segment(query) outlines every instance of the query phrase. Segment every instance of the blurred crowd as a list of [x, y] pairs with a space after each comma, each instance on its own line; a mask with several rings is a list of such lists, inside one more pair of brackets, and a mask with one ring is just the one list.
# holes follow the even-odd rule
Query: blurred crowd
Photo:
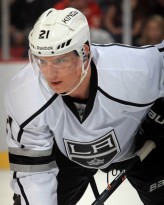
[[[91, 41], [95, 43], [112, 43], [110, 42], [122, 43], [123, 30], [122, 25], [122, 14], [123, 16], [122, 7], [122, 0], [10, 0], [10, 26], [9, 30], [10, 34], [10, 42], [11, 48], [17, 50], [22, 49], [19, 55], [23, 58], [27, 58], [28, 44], [28, 34], [35, 22], [42, 12], [49, 8], [63, 9], [66, 7], [73, 7], [79, 9], [86, 16], [90, 26], [91, 30]], [[164, 0], [130, 0], [131, 7], [132, 11], [132, 46], [140, 46], [150, 44], [156, 44], [161, 42], [164, 38]]]

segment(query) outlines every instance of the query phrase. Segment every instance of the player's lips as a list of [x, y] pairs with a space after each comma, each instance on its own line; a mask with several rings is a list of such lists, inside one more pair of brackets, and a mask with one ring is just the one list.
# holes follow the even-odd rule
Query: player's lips
[[60, 85], [62, 82], [63, 81], [52, 81], [54, 82], [51, 81], [50, 83], [53, 87], [56, 86]]
[[58, 84], [62, 82], [63, 81], [57, 81], [53, 82], [50, 83], [54, 84]]

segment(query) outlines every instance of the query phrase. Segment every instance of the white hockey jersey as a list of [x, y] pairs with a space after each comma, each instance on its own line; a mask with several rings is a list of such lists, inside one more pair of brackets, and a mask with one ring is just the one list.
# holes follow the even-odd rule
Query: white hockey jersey
[[118, 44], [110, 44], [108, 45], [92, 45], [91, 81], [89, 95], [84, 112], [82, 117], [79, 116], [76, 105], [78, 101], [68, 96], [63, 96], [53, 93], [46, 89], [44, 82], [40, 80], [29, 64], [13, 77], [5, 96], [5, 104], [8, 115], [7, 132], [9, 150], [10, 166], [14, 174], [12, 185], [14, 192], [22, 196], [22, 205], [26, 204], [53, 205], [57, 204], [56, 194], [57, 184], [56, 176], [57, 174], [57, 167], [52, 152], [54, 138], [62, 153], [71, 160], [85, 167], [90, 168], [101, 169], [109, 166], [109, 164], [127, 159], [133, 156], [134, 150], [134, 140], [135, 132], [147, 111], [156, 99], [164, 95], [163, 73], [164, 67], [163, 55], [164, 45], [151, 46], [141, 47], [137, 48]]

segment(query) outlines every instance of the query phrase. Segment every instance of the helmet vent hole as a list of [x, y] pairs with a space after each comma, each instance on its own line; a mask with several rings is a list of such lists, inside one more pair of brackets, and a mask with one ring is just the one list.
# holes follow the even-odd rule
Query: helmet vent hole
[[72, 39], [71, 39], [67, 41], [66, 46], [70, 45], [70, 43]]
[[58, 49], [63, 48], [70, 45], [70, 42], [73, 40], [71, 39], [66, 42], [61, 43], [63, 44], [58, 45], [57, 50], [60, 50]]
[[65, 45], [65, 41], [64, 43], [62, 43], [61, 47], [62, 49]]

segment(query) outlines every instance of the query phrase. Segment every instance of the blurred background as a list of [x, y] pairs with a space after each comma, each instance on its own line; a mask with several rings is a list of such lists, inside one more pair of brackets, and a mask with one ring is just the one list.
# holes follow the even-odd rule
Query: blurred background
[[[8, 172], [4, 172], [2, 170], [9, 170], [6, 137], [5, 131], [6, 119], [6, 115], [4, 107], [3, 98], [5, 90], [12, 76], [28, 62], [28, 34], [35, 22], [42, 12], [50, 8], [62, 9], [66, 7], [73, 7], [78, 9], [87, 17], [91, 31], [91, 42], [100, 44], [117, 43], [122, 43], [134, 46], [142, 46], [150, 44], [152, 45], [160, 43], [164, 38], [164, 0], [0, 0], [0, 171], [0, 181], [4, 180], [8, 188], [4, 189], [5, 193], [0, 192], [0, 197], [2, 200], [2, 196], [7, 196], [9, 192], [7, 192], [9, 187], [8, 176]], [[6, 201], [0, 204], [6, 205], [10, 203]], [[5, 173], [7, 180], [3, 175]]]
[[91, 40], [95, 43], [123, 43], [135, 46], [141, 46], [147, 44], [155, 44], [161, 42], [164, 36], [164, 0], [1, 0], [0, 9], [0, 15], [1, 19], [0, 26], [0, 60], [2, 61], [7, 59], [14, 60], [21, 60], [27, 58], [28, 44], [28, 34], [35, 22], [42, 12], [49, 8], [62, 9], [66, 7], [73, 7], [79, 9], [87, 17], [91, 31]]

